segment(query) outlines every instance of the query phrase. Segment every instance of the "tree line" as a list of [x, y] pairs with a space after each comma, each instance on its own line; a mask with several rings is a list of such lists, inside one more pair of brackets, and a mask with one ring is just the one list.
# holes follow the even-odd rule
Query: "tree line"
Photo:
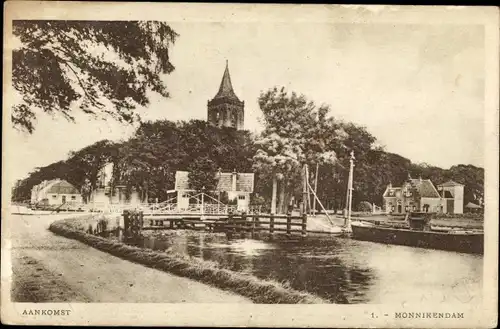
[[432, 180], [435, 185], [451, 179], [465, 185], [464, 202], [479, 202], [483, 199], [484, 169], [469, 165], [458, 165], [445, 169], [425, 164], [416, 164], [401, 156], [386, 151], [376, 145], [376, 138], [362, 126], [336, 119], [327, 105], [318, 106], [303, 95], [277, 88], [272, 88], [260, 94], [258, 102], [263, 115], [264, 130], [258, 134], [227, 128], [218, 128], [199, 120], [173, 122], [166, 120], [143, 122], [129, 140], [122, 142], [103, 140], [70, 154], [67, 159], [34, 170], [25, 179], [18, 181], [14, 189], [13, 198], [17, 202], [30, 199], [31, 188], [45, 180], [58, 178], [67, 180], [81, 191], [84, 199], [88, 199], [90, 192], [98, 186], [98, 175], [103, 166], [109, 163], [114, 163], [111, 185], [124, 185], [139, 192], [143, 200], [153, 199], [166, 200], [168, 191], [174, 188], [176, 170], [189, 170], [189, 184], [192, 189], [209, 191], [215, 188], [217, 171], [255, 172], [256, 181], [251, 203], [263, 205], [267, 211], [285, 212], [292, 200], [302, 200], [302, 169], [305, 163], [309, 167], [310, 182], [314, 181], [318, 169], [317, 194], [322, 203], [329, 209], [341, 209], [345, 206], [350, 152], [354, 150], [355, 158], [353, 204], [356, 210], [362, 203], [370, 202], [381, 205], [383, 192], [388, 184], [401, 185], [409, 175]]

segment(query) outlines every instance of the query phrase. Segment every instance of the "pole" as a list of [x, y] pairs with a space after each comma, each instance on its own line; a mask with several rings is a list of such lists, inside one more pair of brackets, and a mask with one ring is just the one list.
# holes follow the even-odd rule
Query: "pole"
[[307, 203], [307, 189], [306, 170], [306, 166], [304, 163], [303, 170], [303, 201], [302, 199], [303, 206], [302, 213], [305, 214], [306, 214], [307, 208], [306, 201]]
[[[310, 194], [310, 189], [307, 189], [307, 196], [308, 214], [310, 214], [312, 209]], [[309, 184], [309, 173], [308, 166], [306, 163], [306, 182], [308, 186]]]
[[354, 158], [354, 153], [352, 150], [351, 154], [350, 163], [350, 169], [349, 192], [349, 205], [347, 223], [347, 228], [350, 228], [351, 219], [352, 203], [353, 180], [353, 176]]
[[[319, 163], [316, 164], [315, 180], [314, 185], [314, 189], [315, 195], [317, 195], [317, 191], [318, 177]], [[316, 214], [316, 198], [314, 198], [313, 201], [313, 216], [317, 215]]]
[[201, 215], [203, 218], [204, 210], [204, 195], [205, 187], [202, 187], [201, 200]]
[[272, 176], [273, 174], [272, 181], [272, 191], [271, 210], [271, 214], [275, 214], [276, 212], [276, 203], [277, 185], [277, 179], [276, 174], [273, 170]]

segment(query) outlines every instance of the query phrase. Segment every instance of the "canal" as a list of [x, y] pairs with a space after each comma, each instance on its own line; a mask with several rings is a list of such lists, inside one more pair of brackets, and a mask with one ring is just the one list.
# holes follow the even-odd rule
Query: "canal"
[[231, 270], [251, 274], [260, 278], [289, 283], [292, 288], [311, 292], [338, 304], [373, 303], [415, 303], [430, 302], [460, 303], [480, 302], [482, 293], [483, 256], [399, 246], [387, 245], [344, 238], [308, 238], [304, 240], [294, 240], [265, 241], [246, 239], [228, 239], [223, 235], [189, 232], [191, 233], [145, 237], [136, 244], [142, 247], [188, 255], [216, 262], [222, 266]]

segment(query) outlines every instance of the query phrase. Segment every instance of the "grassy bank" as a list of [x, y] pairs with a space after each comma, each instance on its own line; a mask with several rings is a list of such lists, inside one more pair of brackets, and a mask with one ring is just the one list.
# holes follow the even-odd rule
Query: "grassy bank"
[[253, 276], [232, 271], [219, 267], [217, 263], [202, 260], [198, 258], [181, 255], [173, 253], [159, 252], [147, 249], [143, 249], [89, 234], [84, 231], [89, 222], [95, 221], [92, 215], [86, 218], [60, 220], [51, 224], [49, 230], [62, 236], [80, 241], [95, 248], [121, 258], [184, 277], [208, 284], [212, 286], [239, 294], [250, 299], [256, 303], [270, 304], [274, 303], [289, 304], [301, 303], [305, 304], [328, 303], [328, 301], [308, 293], [295, 290], [278, 282], [263, 280]]

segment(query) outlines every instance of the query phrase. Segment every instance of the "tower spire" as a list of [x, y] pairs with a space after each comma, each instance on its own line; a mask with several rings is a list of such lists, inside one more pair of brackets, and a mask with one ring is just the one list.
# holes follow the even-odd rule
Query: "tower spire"
[[229, 71], [228, 63], [228, 59], [226, 59], [226, 65], [220, 85], [217, 93], [213, 99], [208, 101], [208, 121], [217, 126], [222, 126], [233, 127], [237, 129], [243, 129], [244, 123], [244, 103], [236, 95], [233, 88]]

